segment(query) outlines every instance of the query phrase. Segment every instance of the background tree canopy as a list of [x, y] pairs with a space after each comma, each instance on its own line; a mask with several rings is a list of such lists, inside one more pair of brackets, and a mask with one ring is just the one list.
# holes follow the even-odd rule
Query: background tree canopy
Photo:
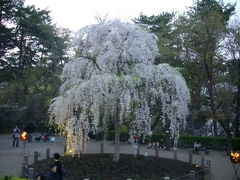
[[[230, 64], [239, 62], [239, 49], [238, 51], [239, 36], [237, 37], [239, 26], [235, 23], [234, 27], [230, 28], [230, 17], [234, 14], [235, 8], [235, 4], [226, 4], [213, 0], [197, 0], [193, 6], [189, 8], [186, 14], [178, 15], [165, 12], [157, 16], [148, 16], [141, 14], [138, 18], [134, 18], [134, 22], [141, 25], [150, 31], [156, 33], [159, 38], [159, 48], [163, 55], [155, 63], [167, 62], [175, 67], [180, 67], [191, 91], [191, 115], [189, 118], [189, 130], [193, 131], [204, 126], [207, 120], [212, 120], [213, 128], [205, 130], [202, 134], [209, 135], [207, 134], [219, 135], [220, 126], [224, 129], [225, 133], [230, 136], [233, 131], [239, 137], [239, 78], [235, 78], [234, 83], [232, 82], [233, 77], [239, 77], [239, 66], [235, 66], [237, 69], [232, 69]], [[227, 45], [231, 35], [231, 48]]]
[[18, 124], [24, 128], [33, 124], [40, 130], [45, 130], [47, 119], [47, 110], [50, 99], [56, 96], [59, 83], [59, 74], [65, 62], [68, 61], [68, 48], [70, 37], [70, 31], [65, 29], [61, 29], [51, 24], [51, 18], [48, 11], [36, 9], [34, 6], [24, 6], [24, 0], [1, 0], [0, 19], [0, 97], [0, 132], [7, 130], [6, 127], [10, 128]]

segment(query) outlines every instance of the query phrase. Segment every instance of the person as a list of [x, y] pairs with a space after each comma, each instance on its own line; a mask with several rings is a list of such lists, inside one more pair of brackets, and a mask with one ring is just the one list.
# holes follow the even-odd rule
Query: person
[[194, 144], [194, 151], [193, 152], [197, 154], [198, 154], [198, 152], [201, 147], [201, 143], [199, 141], [195, 141]]
[[18, 127], [17, 125], [13, 130], [13, 148], [15, 145], [15, 143], [17, 148], [19, 144], [20, 133], [20, 129]]
[[39, 142], [43, 139], [42, 138], [40, 134], [39, 136], [35, 137], [35, 142]]
[[149, 142], [147, 146], [147, 148], [152, 148], [153, 147], [153, 143], [151, 142]]
[[44, 176], [41, 174], [37, 174], [35, 179], [38, 180], [44, 180]]
[[32, 134], [30, 132], [27, 137], [29, 143], [33, 142], [32, 141]]
[[63, 170], [63, 166], [60, 160], [60, 154], [58, 153], [54, 153], [54, 161], [57, 167], [57, 170], [56, 171], [58, 175], [60, 180], [64, 179], [63, 178], [64, 173]]
[[45, 135], [43, 139], [44, 142], [49, 142], [49, 135]]
[[134, 145], [138, 146], [139, 144], [139, 138], [140, 138], [138, 134], [136, 132], [133, 136], [134, 141]]
[[46, 180], [60, 180], [60, 179], [57, 174], [57, 166], [55, 162], [51, 163], [49, 167], [50, 169], [50, 170], [46, 175]]
[[159, 144], [159, 148], [164, 149], [164, 146], [163, 139], [160, 139]]

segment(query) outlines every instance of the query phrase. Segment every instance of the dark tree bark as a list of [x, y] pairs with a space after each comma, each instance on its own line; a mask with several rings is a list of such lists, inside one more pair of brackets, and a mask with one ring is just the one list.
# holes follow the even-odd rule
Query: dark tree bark
[[238, 137], [240, 136], [239, 129], [240, 113], [240, 58], [238, 61], [238, 78], [237, 87], [236, 102], [236, 110], [235, 114], [236, 113], [234, 121], [234, 134], [237, 138]]

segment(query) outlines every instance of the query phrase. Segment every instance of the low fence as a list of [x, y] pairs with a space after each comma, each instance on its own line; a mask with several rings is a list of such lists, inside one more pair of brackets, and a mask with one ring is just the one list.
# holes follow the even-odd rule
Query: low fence
[[[34, 172], [34, 168], [29, 168], [28, 157], [29, 156], [24, 155], [24, 158], [22, 164], [22, 177], [28, 178], [28, 180], [35, 180], [35, 176], [37, 175], [35, 171]], [[36, 163], [39, 159], [40, 154], [36, 151], [34, 153], [34, 163]], [[49, 158], [50, 156], [50, 150], [48, 147], [46, 150], [46, 158]]]
[[[209, 160], [205, 160], [205, 155], [202, 155], [201, 158], [201, 167], [203, 168], [197, 171], [193, 170], [188, 171], [190, 172], [180, 177], [170, 178], [172, 177], [165, 177], [162, 179], [158, 179], [161, 180], [211, 180], [211, 161]], [[28, 156], [24, 156], [24, 159], [22, 165], [22, 176], [28, 178], [28, 180], [34, 180], [36, 173], [34, 170], [34, 168], [29, 168], [28, 165]], [[35, 152], [34, 153], [34, 163], [38, 162], [39, 154], [37, 151]], [[177, 160], [177, 154], [178, 152], [176, 148], [174, 148], [173, 151], [173, 159], [176, 160]], [[140, 155], [140, 150], [139, 145], [135, 150], [134, 155], [135, 157], [139, 155]], [[189, 163], [192, 164], [192, 157], [193, 155], [192, 150], [189, 150]], [[50, 150], [48, 147], [46, 150], [46, 158], [49, 158], [50, 156]], [[155, 150], [155, 157], [159, 157], [159, 150], [157, 147]], [[100, 153], [104, 153], [104, 148], [102, 143], [100, 146]], [[82, 180], [90, 180], [89, 178], [85, 178]], [[147, 156], [146, 152], [143, 156]], [[131, 179], [125, 179], [128, 180], [133, 180]]]

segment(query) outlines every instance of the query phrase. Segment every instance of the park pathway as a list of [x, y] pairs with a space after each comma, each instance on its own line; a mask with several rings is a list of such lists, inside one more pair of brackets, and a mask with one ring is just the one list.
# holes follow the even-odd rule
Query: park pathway
[[[3, 176], [8, 175], [21, 176], [22, 163], [23, 159], [22, 153], [23, 147], [22, 141], [19, 148], [12, 148], [12, 140], [11, 135], [0, 135], [0, 177], [5, 177]], [[225, 152], [221, 151], [211, 151], [211, 153], [205, 156], [205, 160], [211, 160], [212, 170], [211, 172], [212, 176], [212, 180], [232, 180], [233, 174], [234, 176], [234, 171], [231, 163], [228, 156], [225, 156]], [[63, 140], [58, 137], [54, 143], [35, 143], [27, 144], [26, 150], [29, 151], [29, 164], [33, 163], [34, 152], [37, 151], [40, 153], [40, 159], [44, 159], [46, 156], [46, 148], [50, 148], [50, 156], [52, 157], [55, 152], [63, 153]], [[89, 143], [87, 153], [100, 153], [100, 144], [103, 142], [99, 141], [91, 140]], [[189, 158], [188, 151], [187, 149], [178, 149], [177, 159], [183, 161], [188, 162]], [[121, 143], [120, 152], [128, 154], [134, 154], [134, 150], [132, 146], [125, 143]], [[110, 153], [114, 152], [114, 144], [110, 141], [106, 141], [104, 145], [104, 153]], [[155, 149], [147, 149], [146, 146], [140, 146], [140, 154], [155, 155]], [[159, 157], [173, 158], [173, 151], [159, 150]], [[201, 154], [197, 155], [193, 155], [193, 164], [201, 164]]]

